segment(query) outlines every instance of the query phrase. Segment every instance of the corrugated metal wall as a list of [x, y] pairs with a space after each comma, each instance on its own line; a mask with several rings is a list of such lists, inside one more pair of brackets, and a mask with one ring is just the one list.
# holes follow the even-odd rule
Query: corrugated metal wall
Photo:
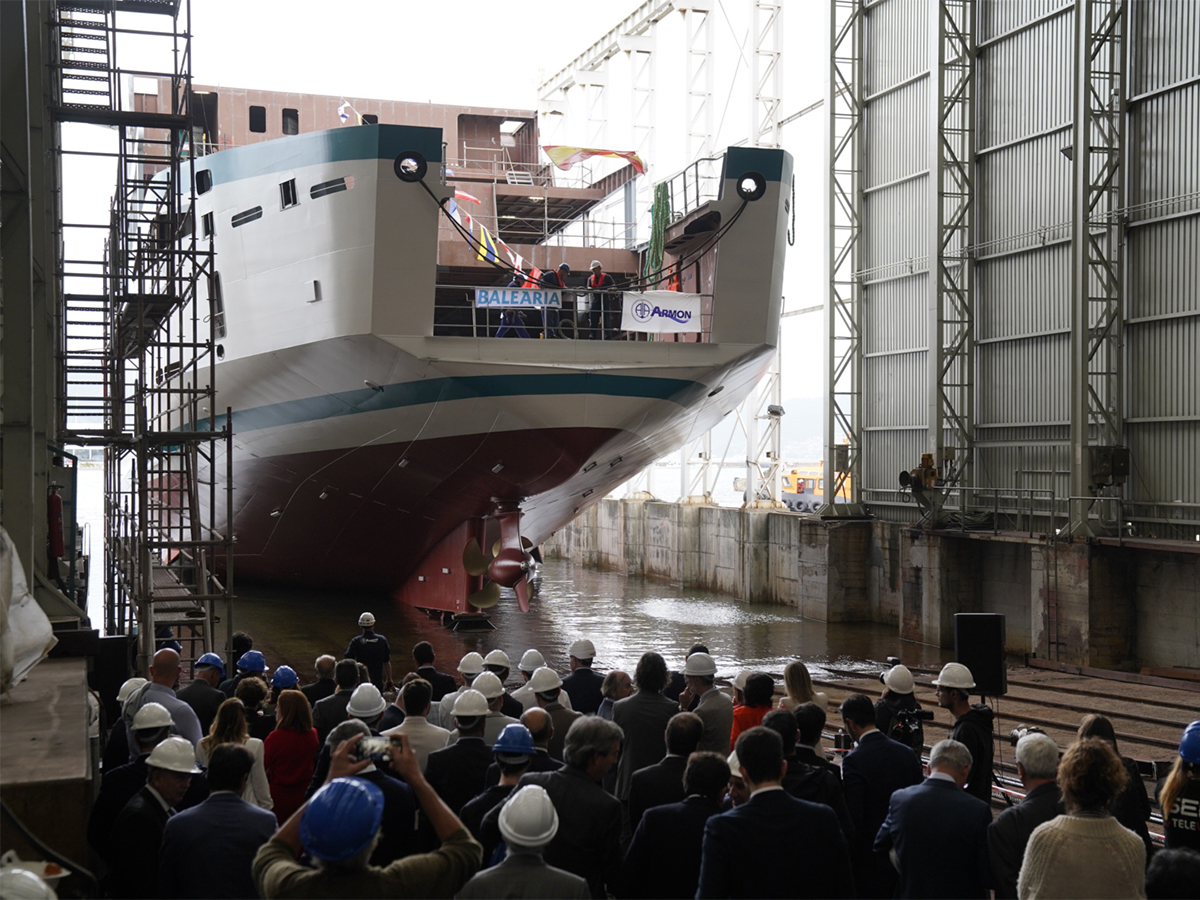
[[[976, 441], [975, 486], [1051, 490], [1060, 500], [1069, 494], [1071, 219], [1072, 160], [1062, 150], [1072, 144], [1076, 3], [1059, 0], [977, 0], [975, 90], [976, 151], [975, 240]], [[1200, 0], [1138, 0], [1127, 8], [1127, 56], [1125, 306], [1125, 434], [1135, 465], [1124, 495], [1129, 501], [1200, 504], [1200, 151]], [[864, 4], [863, 53], [863, 225], [861, 267], [863, 290], [863, 498], [881, 518], [911, 522], [920, 516], [916, 506], [899, 503], [895, 477], [928, 450], [928, 344], [931, 163], [929, 55], [936, 0], [878, 0]], [[1200, 511], [1138, 508], [1142, 532], [1177, 538], [1195, 532], [1156, 526], [1154, 521], [1200, 515]]]

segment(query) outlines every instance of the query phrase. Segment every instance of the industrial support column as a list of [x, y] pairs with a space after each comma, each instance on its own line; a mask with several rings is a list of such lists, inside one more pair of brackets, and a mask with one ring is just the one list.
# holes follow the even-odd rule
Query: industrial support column
[[1123, 349], [1123, 231], [1120, 214], [1124, 193], [1125, 66], [1126, 0], [1081, 0], [1076, 6], [1072, 216], [1071, 321], [1070, 493], [1069, 526], [1071, 534], [1093, 534], [1089, 519], [1093, 504], [1088, 498], [1100, 495], [1092, 471], [1091, 447], [1123, 445], [1122, 377], [1121, 356]]
[[931, 155], [930, 236], [929, 363], [928, 447], [947, 487], [959, 487], [962, 509], [968, 506], [974, 438], [974, 333], [973, 220], [975, 213], [974, 118], [975, 0], [940, 0], [930, 8], [930, 147]]
[[714, 68], [713, 55], [714, 39], [711, 10], [707, 0], [690, 0], [683, 9], [686, 38], [686, 74], [687, 100], [685, 112], [688, 138], [686, 159], [698, 160], [712, 155], [713, 121]]
[[[829, 291], [825, 311], [825, 332], [828, 342], [825, 424], [825, 504], [819, 512], [824, 516], [861, 514], [863, 344], [862, 339], [862, 287], [857, 275], [861, 267], [862, 187], [863, 170], [861, 132], [863, 101], [862, 61], [863, 39], [863, 10], [861, 0], [829, 0], [830, 65], [827, 100], [826, 219], [826, 279]], [[833, 503], [849, 480], [848, 504]]]

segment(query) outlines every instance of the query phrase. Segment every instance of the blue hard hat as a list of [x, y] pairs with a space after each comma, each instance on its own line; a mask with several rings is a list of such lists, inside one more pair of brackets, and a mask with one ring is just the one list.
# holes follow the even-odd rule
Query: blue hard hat
[[362, 779], [341, 777], [330, 782], [314, 794], [304, 811], [300, 825], [300, 836], [303, 847], [315, 858], [331, 862], [339, 862], [347, 860], [364, 850], [370, 843], [380, 827], [384, 808], [384, 794], [377, 786]]
[[289, 666], [284, 665], [277, 668], [272, 678], [271, 683], [273, 687], [284, 688], [291, 688], [297, 685], [299, 680], [297, 673]]
[[1200, 765], [1200, 720], [1191, 723], [1184, 731], [1179, 749], [1179, 755], [1184, 761], [1194, 765]]
[[251, 672], [258, 673], [265, 672], [267, 669], [265, 658], [261, 652], [255, 650], [251, 650], [241, 655], [236, 664], [238, 669]]
[[204, 654], [196, 660], [195, 667], [207, 666], [217, 668], [220, 672], [222, 678], [225, 678], [225, 670], [223, 661], [220, 656], [215, 653], [209, 652]]
[[492, 749], [496, 754], [533, 755], [537, 752], [530, 730], [523, 724], [514, 723], [506, 726], [499, 735]]

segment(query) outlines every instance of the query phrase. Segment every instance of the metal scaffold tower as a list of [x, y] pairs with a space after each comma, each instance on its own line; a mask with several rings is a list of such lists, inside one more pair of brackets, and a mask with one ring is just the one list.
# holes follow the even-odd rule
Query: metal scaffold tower
[[863, 20], [862, 0], [831, 0], [829, 5], [830, 63], [829, 90], [825, 105], [827, 116], [826, 216], [828, 221], [826, 262], [828, 290], [825, 330], [829, 343], [825, 435], [825, 456], [831, 470], [826, 498], [842, 495], [849, 483], [848, 504], [827, 503], [821, 510], [822, 515], [849, 515], [861, 513], [862, 407], [863, 364], [862, 323], [862, 286], [856, 274], [861, 267], [862, 200]]
[[1072, 150], [1073, 163], [1071, 297], [1071, 486], [1070, 531], [1074, 534], [1089, 534], [1093, 503], [1087, 501], [1101, 490], [1093, 481], [1093, 449], [1122, 445], [1124, 429], [1122, 406], [1123, 300], [1123, 271], [1125, 100], [1126, 95], [1125, 50], [1127, 7], [1125, 0], [1084, 0], [1076, 6], [1075, 62], [1075, 111]]
[[[232, 465], [230, 420], [215, 409], [214, 339], [208, 292], [213, 270], [211, 244], [199, 242], [195, 229], [191, 97], [190, 8], [186, 0], [57, 0], [53, 24], [53, 98], [60, 163], [82, 159], [112, 166], [116, 181], [106, 221], [62, 219], [61, 297], [58, 402], [59, 422], [69, 443], [105, 447], [105, 632], [138, 635], [143, 665], [155, 650], [156, 638], [178, 640], [188, 661], [217, 646], [215, 626], [223, 614], [229, 624], [232, 537], [209, 530], [218, 504], [218, 479], [224, 482], [222, 502], [228, 507]], [[104, 129], [74, 130], [65, 138], [63, 126], [94, 125]], [[80, 205], [64, 192], [63, 209], [79, 210]]]

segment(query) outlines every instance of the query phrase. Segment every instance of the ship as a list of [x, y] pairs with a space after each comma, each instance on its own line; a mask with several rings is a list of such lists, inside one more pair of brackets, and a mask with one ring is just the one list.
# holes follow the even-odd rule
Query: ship
[[[696, 275], [703, 312], [689, 340], [626, 333], [623, 340], [583, 340], [565, 319], [557, 338], [501, 338], [479, 320], [469, 290], [448, 291], [438, 280], [438, 233], [452, 213], [453, 186], [446, 183], [440, 128], [369, 124], [301, 134], [225, 150], [195, 159], [195, 222], [216, 255], [208, 290], [218, 392], [215, 420], [197, 425], [225, 427], [224, 409], [232, 415], [233, 500], [217, 508], [214, 530], [235, 536], [234, 570], [239, 581], [388, 592], [399, 601], [449, 617], [478, 615], [510, 587], [527, 610], [531, 566], [538, 544], [649, 464], [703, 434], [744, 401], [770, 366], [778, 337], [792, 161], [784, 150], [730, 146], [723, 156], [719, 191], [678, 228], [663, 265]], [[508, 285], [513, 268], [497, 265], [479, 289]], [[628, 291], [621, 300], [659, 296]]]

